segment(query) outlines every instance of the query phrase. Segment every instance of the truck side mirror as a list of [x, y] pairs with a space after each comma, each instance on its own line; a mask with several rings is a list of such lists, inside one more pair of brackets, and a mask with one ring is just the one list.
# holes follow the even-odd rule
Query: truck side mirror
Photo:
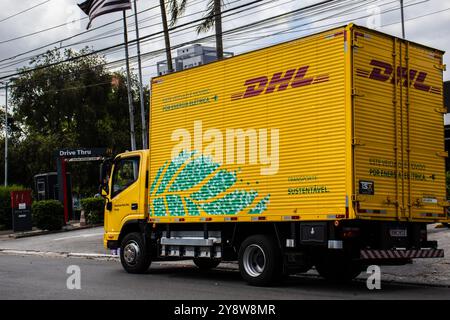
[[100, 177], [99, 181], [100, 185], [100, 193], [103, 198], [107, 197], [109, 193], [108, 189], [109, 177], [109, 172], [111, 168], [111, 159], [106, 159], [101, 163], [100, 168]]

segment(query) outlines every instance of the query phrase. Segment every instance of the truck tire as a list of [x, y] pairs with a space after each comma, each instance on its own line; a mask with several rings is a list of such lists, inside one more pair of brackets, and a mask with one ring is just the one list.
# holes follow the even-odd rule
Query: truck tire
[[132, 232], [125, 236], [121, 243], [120, 254], [120, 260], [123, 267], [128, 273], [138, 274], [141, 273], [145, 273], [148, 269], [151, 263], [151, 259], [149, 250], [147, 250], [142, 234], [137, 232]]
[[359, 263], [346, 256], [337, 254], [324, 254], [318, 258], [315, 265], [316, 269], [320, 275], [328, 281], [334, 283], [346, 283], [350, 282], [358, 276], [362, 271], [362, 265]]
[[266, 235], [254, 235], [247, 238], [241, 245], [239, 252], [239, 268], [241, 275], [250, 285], [259, 286], [267, 286], [272, 284], [276, 280], [280, 279], [282, 274], [282, 262], [280, 249], [276, 245], [274, 238]]
[[219, 260], [212, 259], [208, 258], [194, 258], [193, 261], [194, 263], [199, 269], [203, 270], [207, 270], [215, 268], [219, 265], [221, 261]]

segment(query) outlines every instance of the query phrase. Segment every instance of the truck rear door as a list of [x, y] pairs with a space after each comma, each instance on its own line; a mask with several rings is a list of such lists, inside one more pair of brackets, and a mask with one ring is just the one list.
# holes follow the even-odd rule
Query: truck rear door
[[443, 114], [443, 52], [425, 47], [367, 29], [353, 26], [352, 35], [354, 139], [354, 178], [356, 209], [357, 217], [364, 218], [395, 220], [436, 221], [445, 217], [444, 208], [446, 204], [444, 135]]

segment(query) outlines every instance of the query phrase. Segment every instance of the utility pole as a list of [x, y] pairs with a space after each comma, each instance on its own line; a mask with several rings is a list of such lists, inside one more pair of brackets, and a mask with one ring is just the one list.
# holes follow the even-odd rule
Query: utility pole
[[126, 12], [127, 11], [123, 10], [124, 35], [125, 49], [126, 60], [127, 82], [128, 102], [129, 106], [130, 126], [131, 149], [132, 151], [136, 150], [136, 143], [134, 125], [134, 110], [132, 97], [131, 84], [131, 77], [129, 61], [128, 40], [128, 33], [126, 16]]
[[137, 0], [134, 0], [135, 22], [136, 35], [137, 45], [138, 67], [139, 75], [140, 97], [141, 119], [141, 124], [142, 146], [143, 149], [148, 149], [147, 134], [147, 129], [145, 113], [144, 94], [143, 84], [142, 67], [141, 59], [140, 42], [139, 30], [137, 8]]
[[402, 38], [405, 39], [406, 37], [405, 32], [405, 28], [404, 11], [404, 1], [402, 0], [400, 0], [401, 12], [401, 16], [402, 32]]
[[6, 82], [5, 87], [5, 136], [5, 160], [4, 187], [8, 186], [8, 82]]

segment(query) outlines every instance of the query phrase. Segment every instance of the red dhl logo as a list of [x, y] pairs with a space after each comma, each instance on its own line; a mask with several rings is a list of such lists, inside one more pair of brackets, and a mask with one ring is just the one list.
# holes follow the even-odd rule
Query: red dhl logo
[[[385, 82], [389, 81], [390, 83], [394, 84], [395, 80], [395, 76], [394, 67], [389, 63], [373, 59], [369, 64], [374, 67], [369, 71], [363, 69], [357, 68], [356, 73], [358, 76], [367, 78], [379, 81]], [[421, 91], [428, 92], [440, 95], [441, 93], [441, 88], [431, 86], [425, 83], [428, 74], [426, 72], [413, 69], [409, 69], [409, 86]], [[408, 70], [406, 67], [402, 67], [398, 66], [396, 71], [397, 79], [397, 84], [403, 81], [403, 86], [408, 88]]]
[[262, 76], [246, 80], [243, 85], [247, 87], [245, 91], [237, 93], [231, 95], [231, 100], [235, 100], [253, 97], [263, 94], [269, 94], [275, 92], [283, 91], [289, 88], [298, 88], [329, 81], [329, 76], [328, 74], [316, 76], [307, 76], [309, 66], [303, 66], [297, 69], [290, 69], [285, 72], [278, 72], [273, 74], [270, 80], [267, 76]]

